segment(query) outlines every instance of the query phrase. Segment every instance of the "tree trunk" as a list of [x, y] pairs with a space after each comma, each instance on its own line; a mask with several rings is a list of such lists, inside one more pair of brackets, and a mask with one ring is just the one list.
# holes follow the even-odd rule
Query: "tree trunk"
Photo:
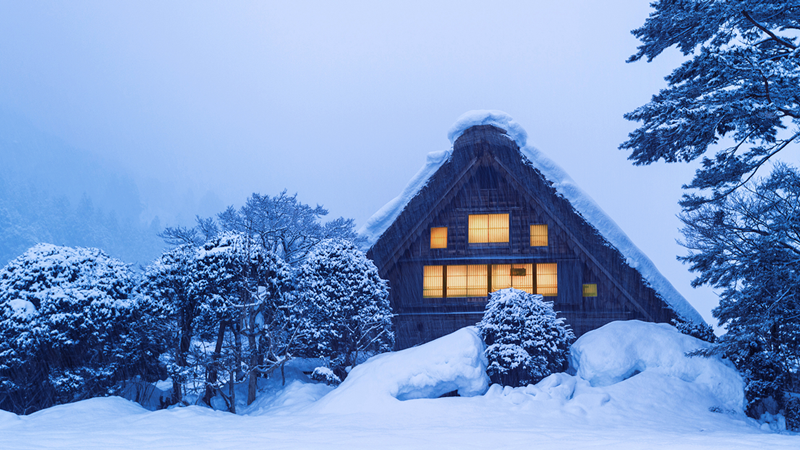
[[248, 342], [250, 349], [250, 356], [249, 360], [250, 366], [250, 370], [248, 376], [248, 384], [247, 405], [251, 404], [255, 401], [257, 389], [257, 382], [258, 374], [255, 368], [261, 364], [260, 359], [263, 361], [263, 357], [259, 358], [261, 351], [258, 345], [258, 342], [255, 330], [256, 326], [255, 322], [256, 314], [251, 311], [249, 315], [249, 324]]
[[229, 411], [234, 414], [236, 414], [236, 405], [235, 382], [235, 371], [231, 370], [230, 373], [230, 404]]
[[218, 377], [218, 373], [217, 362], [221, 356], [221, 352], [224, 339], [224, 334], [227, 326], [227, 322], [221, 322], [220, 325], [214, 352], [212, 356], [212, 362], [207, 370], [206, 391], [203, 400], [210, 406], [210, 401], [214, 394], [214, 389], [213, 385], [216, 384]]

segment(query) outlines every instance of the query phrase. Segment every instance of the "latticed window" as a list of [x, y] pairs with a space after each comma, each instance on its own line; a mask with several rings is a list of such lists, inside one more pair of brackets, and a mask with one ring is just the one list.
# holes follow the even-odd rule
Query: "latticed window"
[[443, 298], [444, 266], [424, 266], [423, 279], [423, 297], [428, 298]]
[[583, 297], [598, 297], [597, 284], [583, 284]]
[[486, 297], [488, 294], [488, 286], [487, 265], [453, 265], [446, 267], [447, 297]]
[[442, 249], [447, 248], [447, 227], [432, 227], [431, 230], [431, 249]]
[[491, 286], [493, 291], [509, 288], [513, 288], [523, 290], [529, 293], [533, 293], [533, 264], [495, 264], [490, 267], [492, 267], [492, 275]]
[[514, 288], [530, 293], [536, 293], [545, 296], [557, 296], [557, 271], [555, 262], [549, 264], [497, 264], [432, 266], [424, 266], [423, 281], [423, 297], [427, 298], [460, 297], [485, 297], [491, 292], [503, 289]]
[[553, 263], [547, 264], [536, 264], [536, 282], [537, 286], [536, 293], [545, 296], [557, 296], [557, 264]]
[[530, 225], [530, 246], [548, 246], [548, 226], [545, 224], [539, 224], [537, 225]]
[[509, 242], [509, 214], [491, 214], [469, 215], [468, 220], [468, 243], [505, 243]]

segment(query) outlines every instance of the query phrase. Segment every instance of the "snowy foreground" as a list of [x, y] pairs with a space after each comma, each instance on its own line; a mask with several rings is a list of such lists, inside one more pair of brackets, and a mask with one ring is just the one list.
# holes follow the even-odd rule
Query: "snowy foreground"
[[[717, 359], [685, 358], [684, 353], [706, 344], [677, 332], [671, 326], [630, 321], [613, 323], [580, 338], [572, 347], [572, 374], [555, 374], [536, 385], [516, 389], [488, 386], [481, 343], [474, 330], [467, 328], [420, 347], [376, 357], [354, 369], [343, 385], [335, 389], [306, 380], [299, 364], [291, 368], [285, 389], [278, 380], [267, 380], [259, 399], [239, 416], [194, 406], [152, 412], [121, 398], [94, 399], [55, 407], [24, 417], [0, 411], [0, 449], [68, 448], [73, 449], [183, 448], [190, 449], [243, 448], [319, 448], [323, 449], [384, 448], [546, 448], [640, 449], [661, 448], [739, 448], [800, 449], [800, 434], [769, 431], [769, 425], [746, 418], [742, 412], [742, 383], [735, 371]], [[462, 397], [434, 398], [457, 389]]]

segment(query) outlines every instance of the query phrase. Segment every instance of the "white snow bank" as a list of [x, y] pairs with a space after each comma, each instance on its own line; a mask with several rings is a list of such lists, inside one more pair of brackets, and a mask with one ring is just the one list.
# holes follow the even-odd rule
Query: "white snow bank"
[[516, 142], [520, 148], [525, 147], [527, 140], [527, 132], [511, 117], [506, 112], [495, 110], [474, 110], [466, 113], [459, 117], [448, 132], [448, 138], [452, 144], [470, 127], [482, 125], [492, 125], [505, 130], [509, 137]]
[[[505, 130], [510, 139], [514, 140], [520, 148], [523, 156], [531, 166], [540, 171], [562, 197], [569, 201], [573, 208], [589, 223], [613, 246], [622, 253], [628, 265], [638, 270], [654, 290], [680, 315], [687, 320], [700, 324], [705, 323], [703, 318], [658, 270], [650, 259], [640, 250], [608, 215], [585, 193], [574, 182], [559, 166], [541, 151], [527, 144], [527, 132], [507, 114], [501, 111], [489, 110], [477, 110], [464, 113], [449, 130], [448, 137], [452, 144], [469, 127], [479, 125], [493, 125]], [[368, 246], [372, 246], [396, 219], [410, 202], [427, 183], [430, 178], [449, 158], [452, 153], [452, 148], [447, 151], [429, 154], [427, 162], [406, 187], [401, 194], [376, 212], [358, 232], [367, 239]]]
[[[613, 322], [585, 334], [574, 343], [570, 350], [570, 368], [576, 371], [577, 376], [588, 381], [594, 387], [610, 386], [641, 374], [656, 375], [662, 377], [676, 378], [710, 394], [716, 401], [716, 405], [727, 410], [742, 412], [744, 404], [744, 383], [735, 369], [716, 357], [688, 357], [685, 353], [710, 346], [710, 344], [690, 336], [682, 334], [670, 325], [644, 322], [633, 320]], [[660, 385], [654, 384], [650, 389], [658, 390]]]
[[475, 396], [485, 393], [488, 386], [488, 377], [485, 372], [487, 364], [483, 343], [474, 327], [467, 327], [425, 344], [397, 352], [378, 355], [355, 367], [340, 386], [317, 403], [318, 411], [336, 413], [344, 411], [361, 411], [374, 409], [396, 401], [424, 398], [436, 398], [448, 392], [457, 391], [463, 397]]

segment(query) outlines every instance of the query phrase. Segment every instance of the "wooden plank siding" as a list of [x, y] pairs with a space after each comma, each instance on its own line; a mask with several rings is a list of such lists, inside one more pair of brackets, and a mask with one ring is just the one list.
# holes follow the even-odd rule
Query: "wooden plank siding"
[[[440, 265], [557, 263], [558, 296], [546, 297], [579, 335], [615, 320], [639, 319], [648, 321], [667, 322], [676, 315], [635, 269], [631, 268], [617, 249], [613, 247], [560, 196], [541, 173], [525, 162], [517, 146], [499, 129], [488, 125], [469, 128], [455, 143], [453, 153], [367, 253], [390, 284], [390, 300], [395, 313], [396, 347], [402, 349], [437, 338], [480, 320], [486, 304], [487, 297], [443, 298], [422, 298], [423, 265]], [[468, 215], [473, 214], [509, 214], [509, 243], [472, 244], [468, 242]], [[548, 246], [530, 247], [530, 228], [531, 224], [546, 224], [548, 228]], [[447, 248], [430, 249], [430, 227], [447, 227]], [[582, 283], [597, 284], [598, 297], [582, 297]]]

